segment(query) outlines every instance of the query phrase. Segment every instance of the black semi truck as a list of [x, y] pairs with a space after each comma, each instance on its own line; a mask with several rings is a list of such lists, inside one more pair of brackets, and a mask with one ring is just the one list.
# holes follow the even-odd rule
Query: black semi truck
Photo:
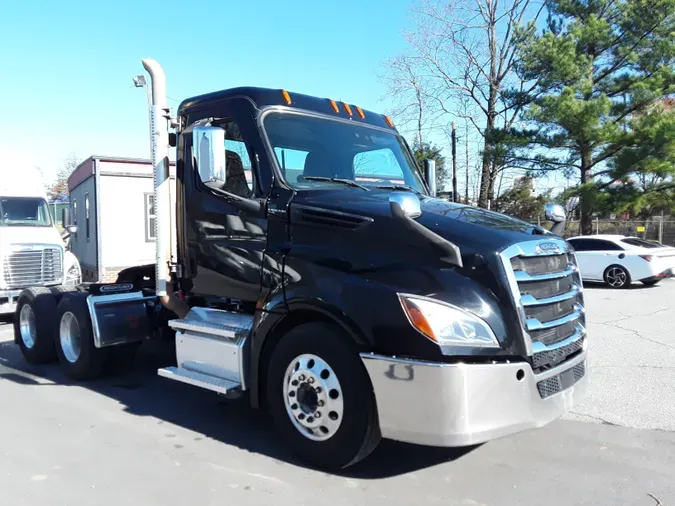
[[[350, 104], [280, 90], [242, 87], [183, 100], [174, 118], [167, 107], [164, 71], [155, 60], [142, 60], [152, 82], [151, 128], [156, 224], [156, 264], [123, 270], [115, 283], [23, 290], [16, 309], [15, 340], [29, 362], [40, 363], [58, 359], [69, 377], [82, 380], [97, 377], [113, 365], [130, 361], [143, 339], [175, 339], [176, 366], [159, 369], [160, 376], [233, 397], [245, 396], [253, 407], [268, 409], [284, 441], [307, 463], [325, 469], [345, 468], [367, 457], [383, 437], [424, 445], [467, 446], [544, 425], [564, 414], [584, 396], [588, 380], [583, 286], [572, 248], [555, 233], [566, 218], [561, 206], [547, 205], [546, 218], [554, 223], [551, 230], [500, 214], [434, 198], [434, 164], [421, 174], [410, 149], [389, 118]], [[168, 147], [176, 147], [176, 205], [171, 205]]]

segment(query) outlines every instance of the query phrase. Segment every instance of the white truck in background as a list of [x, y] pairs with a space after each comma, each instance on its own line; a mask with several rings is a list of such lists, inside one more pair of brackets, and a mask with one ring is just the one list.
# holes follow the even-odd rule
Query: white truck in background
[[76, 226], [68, 227], [63, 236], [56, 227], [49, 211], [46, 192], [36, 172], [17, 168], [13, 166], [0, 166], [0, 315], [14, 313], [19, 295], [26, 288], [61, 290], [58, 285], [77, 286], [81, 281], [81, 271], [79, 263], [75, 255], [66, 249], [64, 242], [69, 235], [76, 232]]

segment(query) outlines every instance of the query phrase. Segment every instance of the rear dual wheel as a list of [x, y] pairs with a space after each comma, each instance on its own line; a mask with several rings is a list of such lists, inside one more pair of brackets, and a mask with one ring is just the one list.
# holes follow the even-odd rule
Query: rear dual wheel
[[16, 340], [26, 361], [32, 364], [40, 364], [50, 362], [56, 359], [53, 335], [53, 326], [56, 310], [56, 301], [50, 289], [42, 287], [26, 288], [19, 296], [14, 322], [14, 329]]
[[92, 325], [86, 300], [88, 293], [71, 293], [64, 296], [59, 303], [56, 312], [57, 333], [56, 340], [56, 349], [58, 358], [65, 373], [68, 377], [79, 380], [92, 379], [101, 374], [106, 358], [107, 352], [105, 348], [96, 348], [94, 344]]
[[87, 293], [73, 293], [64, 296], [57, 307], [56, 316], [58, 327], [58, 334], [56, 338], [56, 349], [58, 357], [66, 375], [76, 380], [90, 380], [106, 373], [116, 373], [123, 372], [129, 369], [133, 363], [137, 351], [141, 343], [130, 343], [101, 348], [95, 348], [92, 324], [87, 303]]
[[335, 326], [323, 323], [308, 323], [294, 328], [281, 338], [271, 357], [267, 379], [267, 395], [270, 412], [283, 439], [302, 460], [316, 467], [329, 470], [336, 470], [350, 466], [365, 458], [374, 450], [381, 439], [372, 385], [355, 346]]

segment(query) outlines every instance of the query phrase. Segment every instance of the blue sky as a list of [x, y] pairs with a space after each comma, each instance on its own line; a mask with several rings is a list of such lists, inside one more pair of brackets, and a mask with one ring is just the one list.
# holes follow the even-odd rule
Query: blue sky
[[[190, 2], [144, 0], [107, 2], [61, 1], [13, 2], [3, 1], [1, 22], [2, 46], [0, 57], [3, 118], [0, 122], [0, 155], [19, 157], [42, 168], [46, 178], [52, 178], [64, 158], [71, 152], [84, 159], [91, 154], [149, 157], [148, 130], [144, 91], [133, 87], [132, 77], [143, 72], [140, 59], [147, 56], [159, 60], [167, 75], [169, 96], [177, 100], [208, 91], [243, 85], [268, 86], [343, 100], [384, 113], [390, 105], [380, 100], [386, 91], [377, 76], [383, 61], [405, 48], [401, 31], [406, 28], [410, 0], [275, 1], [271, 0], [236, 2], [230, 0]], [[169, 104], [176, 108], [179, 102], [170, 100]]]

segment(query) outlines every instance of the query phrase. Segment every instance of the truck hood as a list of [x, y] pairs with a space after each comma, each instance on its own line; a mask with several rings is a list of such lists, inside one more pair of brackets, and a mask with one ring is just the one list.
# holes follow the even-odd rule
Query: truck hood
[[54, 227], [8, 227], [2, 226], [0, 229], [0, 251], [6, 250], [13, 245], [43, 244], [52, 245], [63, 247], [64, 245], [58, 230]]
[[[420, 195], [422, 215], [415, 220], [432, 231], [459, 246], [463, 253], [498, 251], [518, 242], [537, 239], [544, 235], [551, 236], [544, 228], [495, 212]], [[342, 212], [370, 217], [376, 221], [392, 219], [389, 202], [390, 191], [381, 191], [359, 192], [355, 189], [306, 192], [304, 196], [299, 193], [293, 203]]]

